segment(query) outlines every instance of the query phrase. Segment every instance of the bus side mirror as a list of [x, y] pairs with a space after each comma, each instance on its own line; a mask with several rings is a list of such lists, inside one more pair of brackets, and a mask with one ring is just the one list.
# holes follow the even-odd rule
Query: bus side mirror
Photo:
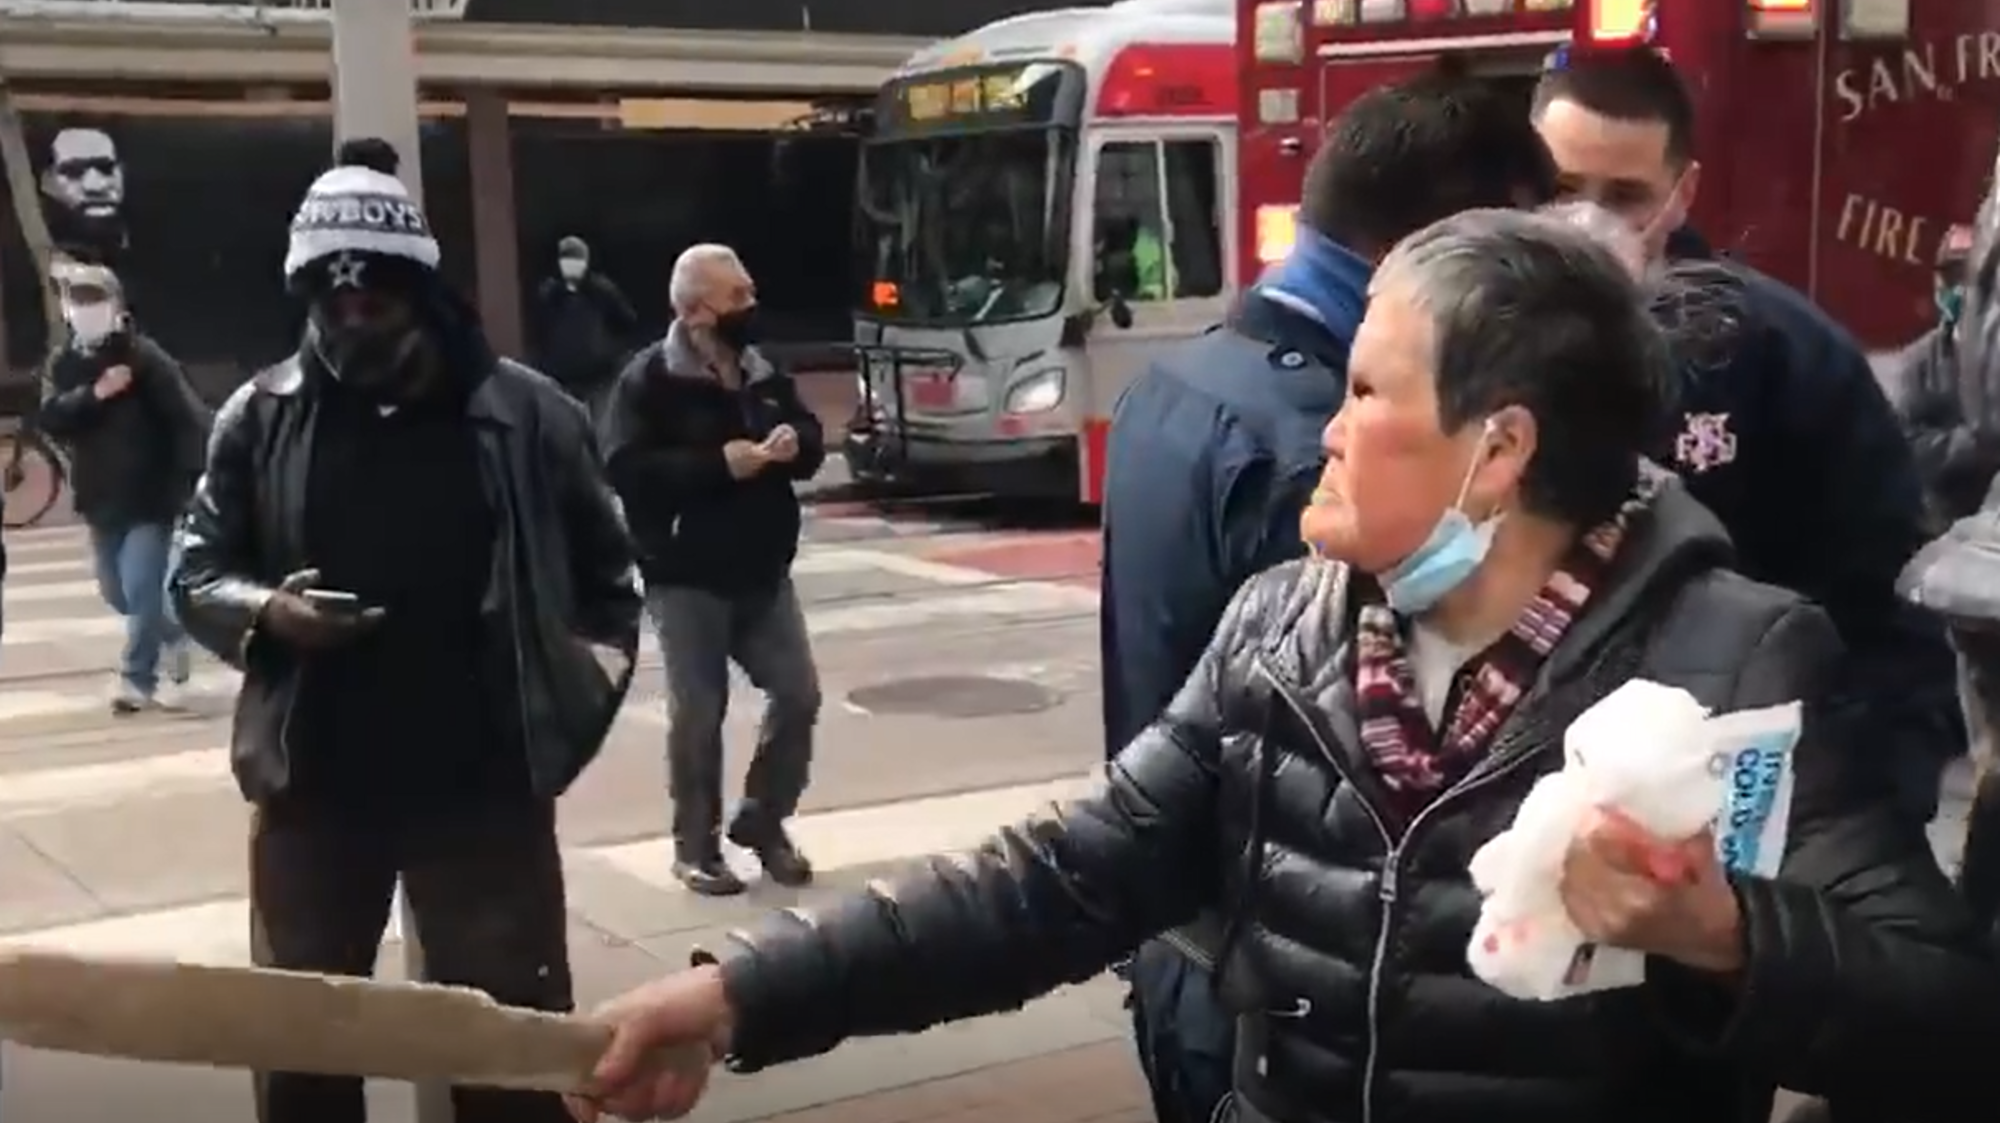
[[1113, 325], [1122, 330], [1130, 329], [1134, 322], [1133, 311], [1120, 292], [1114, 291], [1110, 295], [1104, 306]]

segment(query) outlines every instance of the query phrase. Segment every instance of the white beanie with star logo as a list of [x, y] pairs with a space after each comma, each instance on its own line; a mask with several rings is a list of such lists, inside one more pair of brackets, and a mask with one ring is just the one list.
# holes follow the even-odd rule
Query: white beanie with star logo
[[440, 251], [424, 214], [395, 173], [399, 164], [393, 147], [378, 138], [360, 138], [342, 143], [335, 167], [318, 177], [308, 190], [292, 221], [283, 272], [288, 283], [294, 283], [302, 271], [327, 259], [343, 255], [365, 254], [404, 259], [431, 270], [438, 266]]

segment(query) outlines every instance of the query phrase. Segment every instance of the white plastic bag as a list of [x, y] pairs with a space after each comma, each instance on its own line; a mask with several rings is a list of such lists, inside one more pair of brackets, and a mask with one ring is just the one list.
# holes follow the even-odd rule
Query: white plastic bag
[[1473, 855], [1469, 873], [1485, 901], [1468, 949], [1468, 961], [1477, 976], [1511, 996], [1544, 1001], [1643, 983], [1644, 955], [1633, 950], [1588, 945], [1561, 903], [1560, 880], [1566, 848], [1594, 809], [1615, 811], [1661, 839], [1686, 839], [1712, 826], [1719, 857], [1729, 869], [1766, 877], [1775, 874], [1783, 855], [1792, 788], [1791, 755], [1800, 730], [1801, 708], [1798, 703], [1712, 717], [1688, 692], [1637, 679], [1619, 687], [1575, 720], [1565, 733], [1565, 768], [1541, 779], [1520, 808], [1514, 823]]

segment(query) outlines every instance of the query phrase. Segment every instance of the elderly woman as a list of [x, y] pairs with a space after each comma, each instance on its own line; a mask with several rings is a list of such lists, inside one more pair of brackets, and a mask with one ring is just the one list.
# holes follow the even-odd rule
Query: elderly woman
[[1230, 920], [1219, 985], [1241, 1023], [1234, 1112], [1245, 1123], [1682, 1123], [1766, 1120], [1774, 1088], [1899, 1087], [1915, 1073], [1923, 1096], [1967, 1078], [1938, 1059], [1995, 1031], [2000, 983], [1922, 841], [1898, 830], [1836, 774], [1840, 754], [1810, 718], [1800, 746], [1786, 870], [1776, 881], [1726, 873], [1706, 845], [1683, 845], [1697, 872], [1670, 885], [1647, 876], [1628, 836], [1605, 829], [1573, 843], [1561, 887], [1569, 912], [1592, 939], [1650, 953], [1644, 985], [1550, 1004], [1511, 1000], [1470, 976], [1465, 951], [1480, 903], [1466, 870], [1471, 854], [1509, 824], [1535, 779], [1561, 766], [1561, 733], [1573, 715], [1633, 675], [1682, 686], [1721, 710], [1811, 698], [1837, 641], [1818, 609], [1729, 572], [1729, 545], [1708, 513], [1638, 455], [1658, 416], [1671, 360], [1637, 285], [1610, 250], [1558, 218], [1472, 211], [1415, 234], [1382, 262], [1352, 354], [1350, 395], [1324, 434], [1329, 464], [1302, 525], [1317, 554], [1268, 571], [1243, 588], [1179, 698], [1116, 759], [1096, 796], [994, 836], [984, 847], [815, 912], [785, 912], [694, 968], [625, 996], [602, 1013], [617, 1029], [580, 1116], [667, 1117], [689, 1109], [708, 1068], [649, 1061], [677, 1043], [742, 1072], [826, 1051], [852, 1035], [906, 1032], [1003, 1009], [1096, 974], [1143, 939], [1218, 906]]

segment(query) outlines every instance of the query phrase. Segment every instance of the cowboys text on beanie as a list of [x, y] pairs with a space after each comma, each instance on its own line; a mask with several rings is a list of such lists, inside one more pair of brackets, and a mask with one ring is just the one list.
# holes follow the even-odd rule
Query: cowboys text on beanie
[[439, 262], [439, 248], [422, 211], [395, 175], [394, 148], [374, 138], [360, 138], [341, 145], [340, 164], [320, 176], [309, 188], [292, 221], [284, 271], [288, 284], [312, 264], [343, 253], [363, 253], [403, 259], [432, 270]]

